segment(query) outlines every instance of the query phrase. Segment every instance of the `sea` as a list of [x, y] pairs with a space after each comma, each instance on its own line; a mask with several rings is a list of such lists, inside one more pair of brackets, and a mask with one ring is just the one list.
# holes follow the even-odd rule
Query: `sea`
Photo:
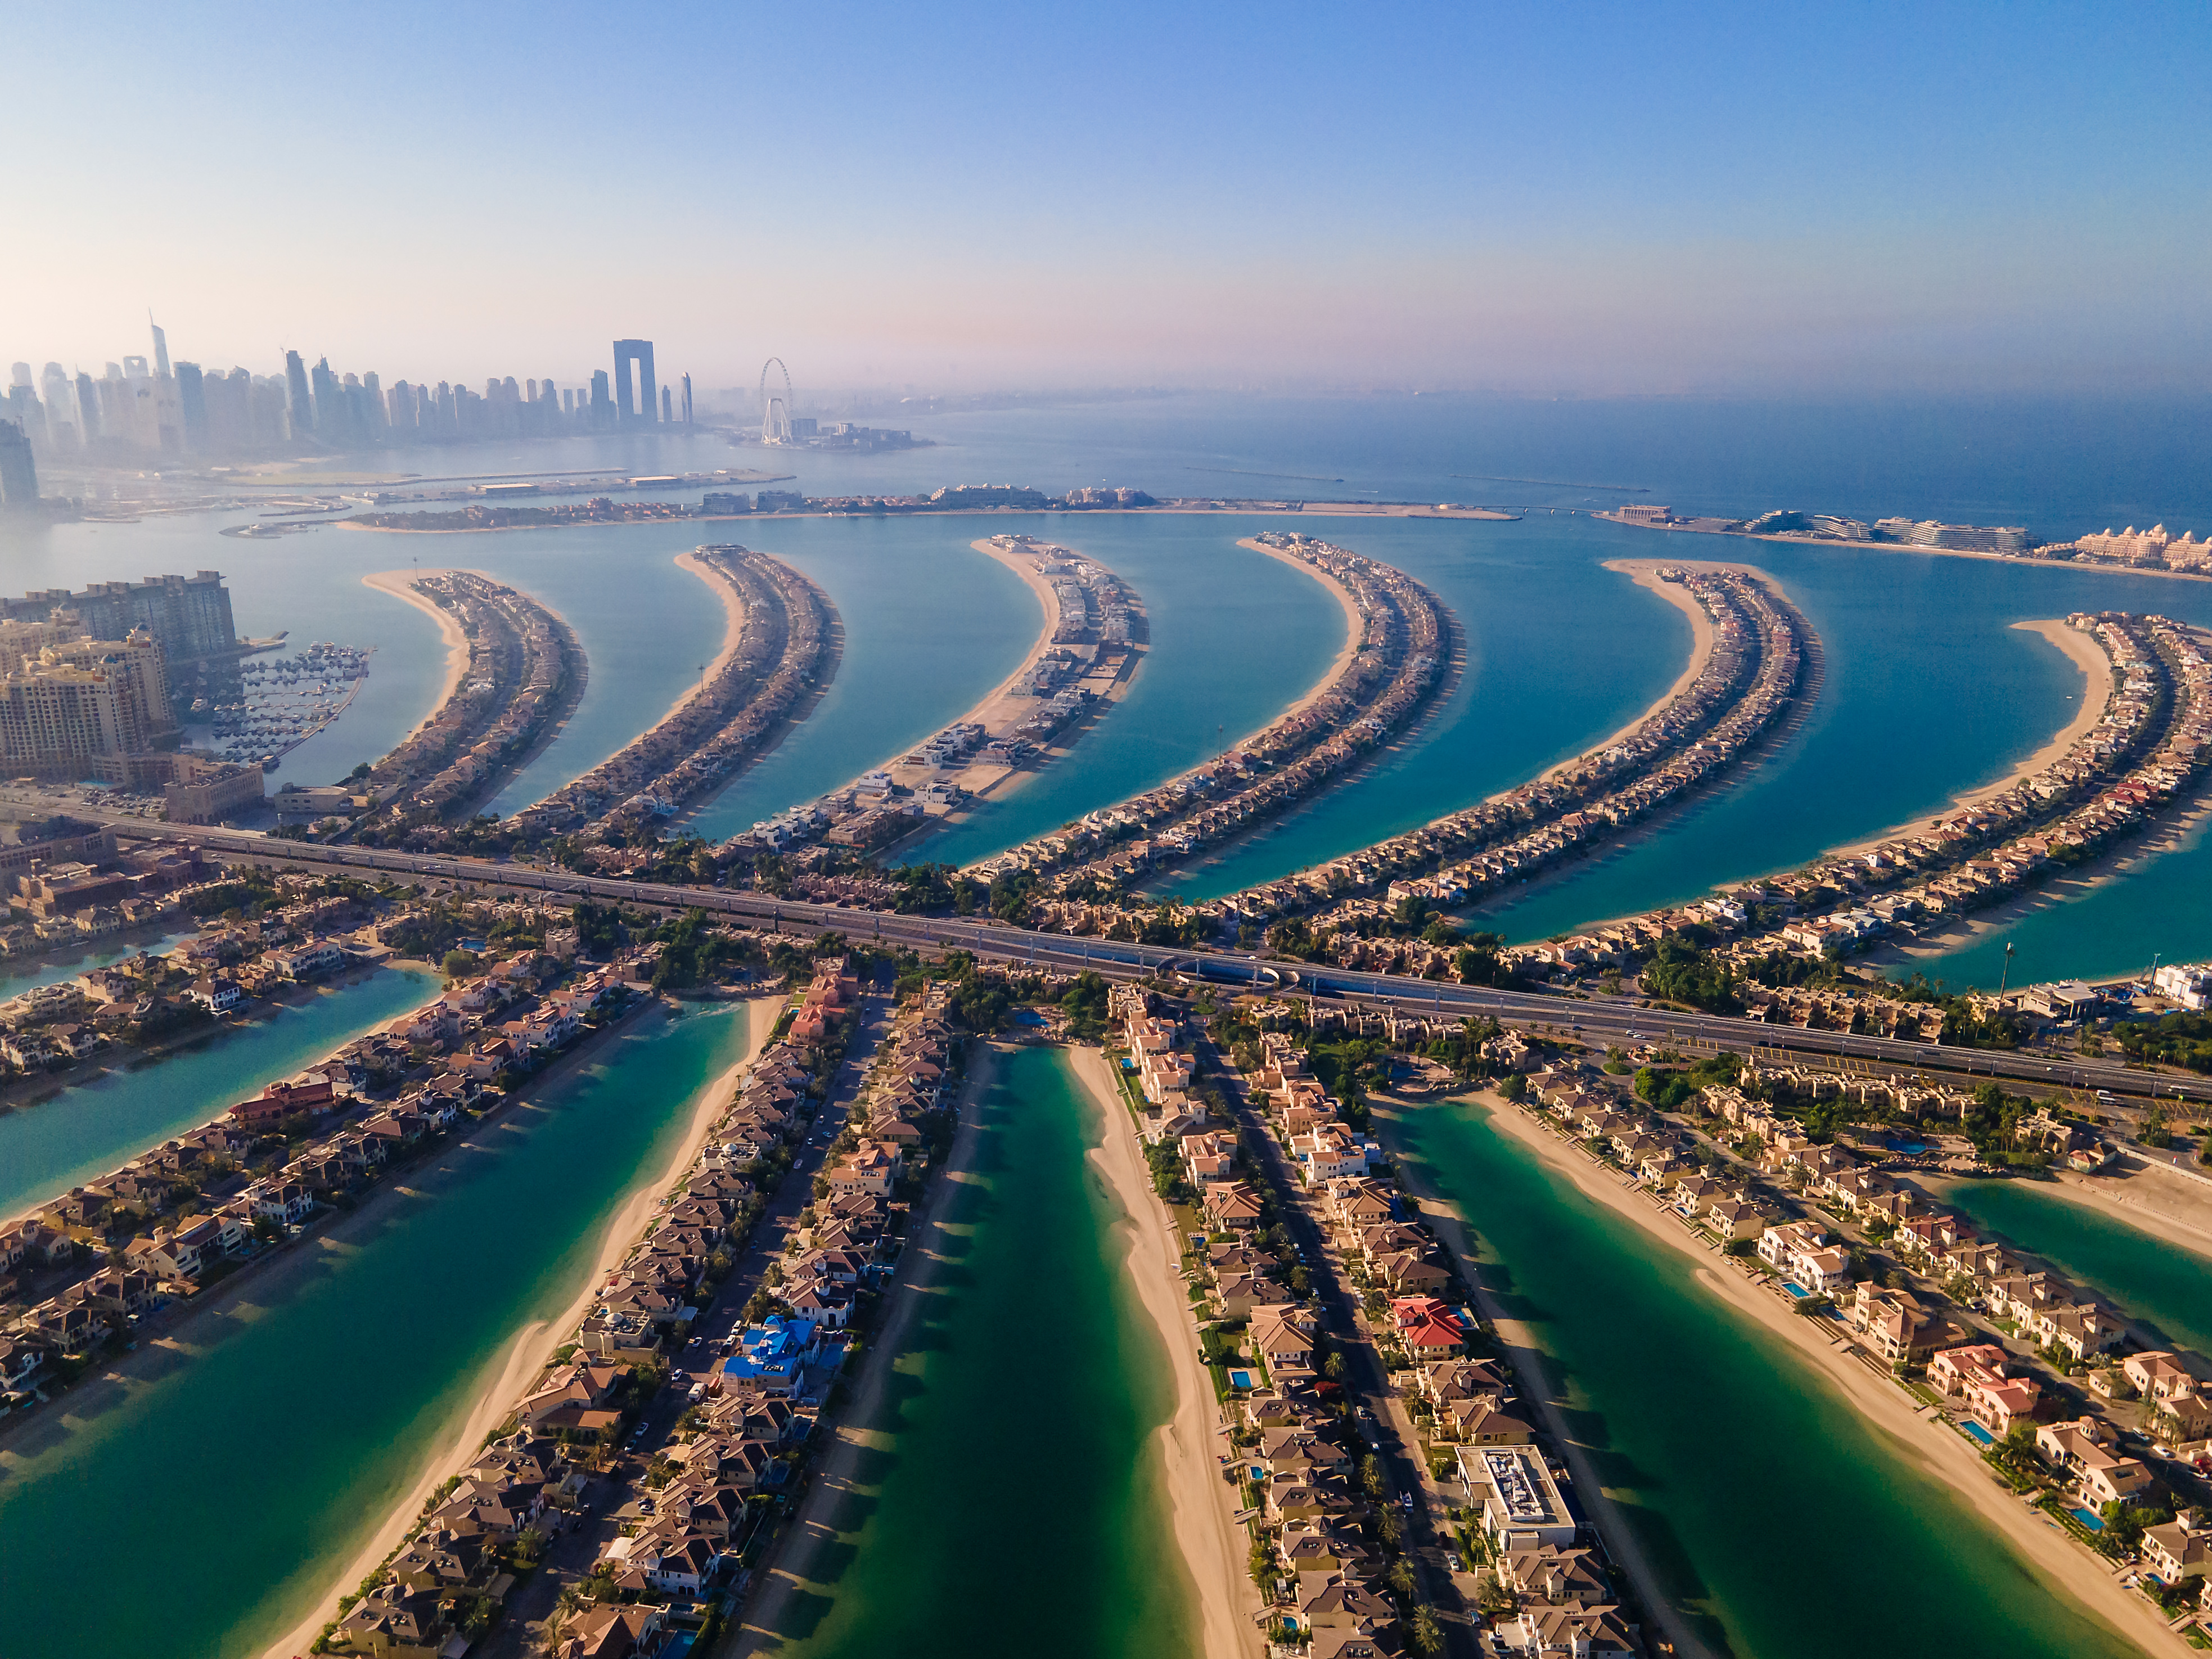
[[[1936, 556], [1661, 536], [1590, 517], [1625, 501], [1736, 516], [1776, 508], [2023, 526], [2048, 538], [2126, 525], [2212, 531], [2212, 402], [2016, 400], [1851, 404], [1257, 393], [1130, 398], [869, 417], [934, 441], [872, 456], [758, 450], [713, 433], [319, 460], [325, 477], [618, 469], [635, 474], [772, 465], [806, 494], [908, 493], [957, 483], [1131, 485], [1164, 497], [1449, 502], [1500, 507], [1511, 520], [1343, 519], [1291, 512], [775, 520], [405, 537], [325, 526], [264, 540], [222, 535], [252, 511], [149, 516], [135, 523], [0, 524], [0, 571], [10, 592], [214, 568], [225, 574], [240, 633], [374, 647], [368, 681], [336, 725], [287, 756], [277, 779], [326, 783], [389, 749], [432, 711], [446, 654], [429, 617], [362, 583], [375, 572], [465, 566], [518, 585], [562, 614], [586, 647], [590, 679], [574, 720], [499, 796], [506, 811], [586, 772], [685, 696], [720, 647], [722, 607], [674, 558], [701, 540], [741, 540], [793, 562], [828, 592], [845, 629], [840, 672], [811, 717], [688, 821], [718, 837], [848, 781], [960, 716], [1019, 663], [1041, 619], [1027, 588], [969, 543], [1002, 528], [1059, 539], [1123, 573], [1146, 601], [1152, 645], [1136, 687], [1062, 760], [907, 855], [972, 861], [1168, 778], [1268, 720], [1310, 687], [1343, 644], [1340, 612], [1317, 585], [1236, 544], [1261, 528], [1301, 529], [1403, 566], [1438, 591], [1465, 629], [1463, 672], [1440, 706], [1339, 793], [1164, 881], [1160, 890], [1206, 897], [1285, 875], [1505, 788], [1615, 732], [1675, 678], [1690, 644], [1681, 617], [1605, 564], [1663, 556], [1741, 558], [1771, 571], [1822, 636], [1826, 678], [1805, 720], [1765, 763], [1641, 838], [1467, 918], [1522, 940], [1700, 893], [1929, 814], [2038, 750], [2079, 708], [2081, 677], [2019, 621], [2128, 606], [2212, 625], [2212, 585]], [[679, 1135], [682, 1103], [742, 1042], [742, 1019], [697, 1015], [617, 1041], [586, 1072], [425, 1179], [295, 1292], [216, 1315], [0, 1450], [0, 1626], [29, 1643], [246, 1655], [298, 1619], [459, 1422], [507, 1342], [570, 1297], [623, 1192]], [[1719, 1645], [1742, 1655], [1981, 1648], [2096, 1655], [2107, 1639], [1893, 1454], [1812, 1376], [1458, 1108], [1408, 1121], [1407, 1147], [1468, 1210], [1562, 1368], [1576, 1415], [1680, 1599]], [[985, 1108], [994, 1159], [963, 1256], [903, 1370], [892, 1451], [799, 1639], [823, 1653], [877, 1639], [915, 1595], [943, 1591], [944, 1537], [915, 1474], [969, 1482], [973, 1424], [1003, 1399], [1086, 1401], [1079, 1437], [1024, 1440], [1012, 1527], [982, 1486], [960, 1498], [957, 1534], [1030, 1559], [1059, 1640], [1079, 1590], [1085, 1646], [1120, 1651], [1141, 1607], [1185, 1646], [1185, 1598], [1155, 1559], [1158, 1508], [1130, 1450], [1158, 1420], [1159, 1370], [1091, 1249], [1118, 1224], [1073, 1172], [1085, 1134], [1065, 1078], [1024, 1056]], [[2134, 972], [2153, 957], [2212, 957], [2212, 860], [2199, 834], [2075, 902], [2042, 908], [1928, 965], [1954, 984], [1990, 983], [2008, 939], [2014, 981]], [[76, 1091], [0, 1125], [28, 1158], [16, 1184], [33, 1195], [216, 1109], [256, 1069], [297, 1066], [283, 1020], [252, 1051], [226, 1046], [160, 1085]], [[1079, 1297], [1044, 1310], [1000, 1288], [1006, 1262], [1048, 1250]], [[65, 1604], [51, 1588], [118, 1549], [133, 1564], [128, 1594]], [[313, 1042], [382, 1013], [366, 999], [320, 1014]], [[2053, 1260], [2123, 1272], [2053, 1231]], [[1869, 1579], [1895, 1616], [1868, 1627]]]

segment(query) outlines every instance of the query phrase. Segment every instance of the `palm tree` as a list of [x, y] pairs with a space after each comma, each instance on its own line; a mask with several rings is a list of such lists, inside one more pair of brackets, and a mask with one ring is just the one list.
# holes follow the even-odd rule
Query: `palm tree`
[[1413, 1619], [1412, 1638], [1415, 1649], [1423, 1655], [1433, 1655], [1440, 1652], [1444, 1645], [1443, 1633], [1431, 1608], [1425, 1603], [1416, 1609]]

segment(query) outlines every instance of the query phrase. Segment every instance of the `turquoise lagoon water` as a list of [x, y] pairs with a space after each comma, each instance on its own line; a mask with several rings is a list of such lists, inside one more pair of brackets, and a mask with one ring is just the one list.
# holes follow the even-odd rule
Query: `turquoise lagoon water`
[[[341, 1224], [343, 1242], [325, 1237], [199, 1316], [172, 1341], [137, 1353], [0, 1445], [0, 1645], [8, 1655], [156, 1653], [249, 1659], [305, 1618], [467, 1419], [517, 1334], [568, 1309], [587, 1281], [609, 1220], [639, 1181], [658, 1178], [681, 1149], [691, 1099], [744, 1051], [746, 1012], [734, 1008], [672, 1020], [651, 1012], [597, 1055]], [[128, 1561], [87, 1595], [88, 1561]]]
[[2170, 1342], [2212, 1356], [2212, 1258], [2132, 1225], [2111, 1211], [2058, 1196], [2039, 1182], [2008, 1180], [1949, 1182], [1940, 1188], [1943, 1203], [2109, 1298], [2123, 1310], [2154, 1327]]
[[212, 1036], [203, 1046], [138, 1067], [99, 1074], [40, 1103], [0, 1115], [0, 1218], [17, 1215], [122, 1164], [161, 1141], [218, 1115], [236, 1101], [326, 1056], [331, 1051], [426, 1001], [436, 988], [435, 977], [409, 970], [384, 970], [313, 995], [301, 1004], [277, 1005], [253, 1024]]

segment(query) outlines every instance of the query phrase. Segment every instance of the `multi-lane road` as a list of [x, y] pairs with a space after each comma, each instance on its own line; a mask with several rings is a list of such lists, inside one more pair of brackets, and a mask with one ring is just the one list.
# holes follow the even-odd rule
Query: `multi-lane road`
[[798, 934], [838, 933], [857, 942], [971, 951], [980, 957], [1129, 978], [1167, 972], [1225, 987], [1274, 991], [1409, 1016], [1489, 1018], [1522, 1027], [1551, 1029], [1591, 1042], [1630, 1044], [1644, 1040], [1831, 1056], [1887, 1070], [1960, 1074], [2135, 1096], [2212, 1102], [2212, 1079], [2152, 1073], [2104, 1059], [2063, 1060], [1839, 1032], [1809, 1030], [1717, 1015], [1654, 1011], [1623, 1002], [1583, 1000], [1269, 960], [1231, 951], [1178, 950], [1036, 932], [976, 918], [910, 915], [787, 900], [763, 893], [605, 878], [500, 861], [294, 842], [237, 830], [118, 823], [119, 836], [197, 845], [210, 851], [309, 866], [337, 866], [462, 885], [554, 893], [585, 899], [667, 908], [694, 908]]

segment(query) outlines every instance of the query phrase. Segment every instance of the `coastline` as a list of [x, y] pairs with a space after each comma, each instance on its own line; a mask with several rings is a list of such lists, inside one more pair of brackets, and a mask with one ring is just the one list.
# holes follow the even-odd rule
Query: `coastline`
[[2072, 560], [2043, 560], [2011, 555], [1896, 543], [1841, 540], [1784, 533], [1760, 533], [1702, 528], [1683, 524], [1642, 525], [1599, 511], [1587, 514], [1592, 519], [1622, 527], [1769, 542], [1816, 550], [1834, 550], [1960, 558], [2021, 568], [2088, 571], [2197, 582], [2212, 580], [2212, 577], [2186, 571]]
[[[2035, 634], [2063, 653], [2084, 677], [2081, 703], [2071, 720], [2049, 739], [1998, 780], [1954, 795], [1936, 816], [1939, 818], [1973, 808], [2006, 793], [2062, 757], [2103, 718], [2106, 699], [2094, 695], [2100, 684], [2110, 685], [2111, 664], [2088, 635], [2068, 627], [2062, 619], [2021, 620], [2012, 624], [2012, 629]], [[1916, 823], [1908, 823], [1832, 850], [1827, 855], [1850, 857], [1918, 828]]]
[[[1655, 594], [1680, 612], [1690, 623], [1693, 641], [1692, 652], [1681, 672], [1652, 705], [1585, 752], [1601, 752], [1620, 743], [1662, 710], [1693, 683], [1710, 660], [1718, 634], [1711, 619], [1681, 584], [1662, 581], [1656, 574], [1661, 566], [1692, 562], [1708, 566], [1711, 562], [1619, 560], [1604, 562], [1601, 568], [1629, 577], [1636, 586]], [[1782, 586], [1764, 572], [1747, 566], [1724, 567], [1746, 570], [1780, 593]], [[1563, 761], [1540, 775], [1542, 780], [1548, 780], [1583, 758], [1579, 756]]]
[[676, 554], [672, 562], [702, 581], [718, 598], [725, 610], [726, 627], [719, 653], [708, 665], [697, 684], [675, 699], [663, 714], [645, 730], [647, 733], [671, 720], [726, 667], [739, 648], [746, 615], [745, 607], [734, 587], [718, 575], [691, 550]]
[[1942, 1424], [1931, 1425], [1901, 1389], [1881, 1379], [1856, 1359], [1850, 1346], [1832, 1346], [1812, 1328], [1812, 1322], [1796, 1316], [1663, 1219], [1642, 1194], [1601, 1174], [1599, 1166], [1571, 1158], [1557, 1139], [1510, 1105], [1486, 1100], [1493, 1126], [1518, 1141], [1554, 1174], [1565, 1176], [1585, 1196], [1630, 1219], [1646, 1234], [1698, 1262], [1698, 1283], [1794, 1351], [1855, 1406], [1869, 1426], [1891, 1441], [1900, 1456], [1940, 1482], [2008, 1541], [2026, 1563], [2045, 1574], [2049, 1583], [2127, 1639], [2150, 1651], [2174, 1651], [2179, 1645], [2150, 1605], [2130, 1594], [2063, 1533], [2013, 1498], [1992, 1480], [1967, 1442]]
[[[740, 1060], [697, 1092], [683, 1142], [660, 1169], [641, 1172], [603, 1227], [601, 1248], [576, 1297], [556, 1317], [525, 1325], [510, 1338], [506, 1354], [467, 1417], [432, 1455], [417, 1482], [397, 1502], [348, 1565], [332, 1576], [331, 1586], [298, 1626], [264, 1650], [264, 1659], [286, 1659], [305, 1651], [335, 1613], [338, 1599], [377, 1567], [404, 1538], [431, 1493], [468, 1466], [530, 1382], [548, 1363], [567, 1334], [588, 1312], [599, 1284], [632, 1248], [666, 1184], [696, 1158], [738, 1077], [765, 1048], [781, 997], [746, 999], [747, 1043]], [[374, 1202], [355, 1213], [365, 1218], [374, 1216]], [[570, 1068], [563, 1062], [550, 1074], [555, 1078]]]
[[[2038, 1191], [2080, 1207], [2094, 1210], [2166, 1244], [2212, 1258], [2212, 1190], [2177, 1176], [2169, 1176], [2176, 1190], [2158, 1194], [2161, 1167], [2154, 1162], [2132, 1165], [2124, 1164], [2112, 1172], [2090, 1177], [2065, 1170], [2054, 1171], [2054, 1181], [2033, 1182]], [[1922, 1180], [1915, 1182], [1939, 1202], [1948, 1202], [1952, 1193], [1973, 1183], [1966, 1180]], [[2176, 1207], [2164, 1208], [2151, 1202], [2154, 1195], [2167, 1198]]]
[[1310, 565], [1252, 538], [1240, 538], [1235, 545], [1266, 555], [1321, 585], [1336, 599], [1346, 617], [1346, 641], [1310, 691], [1260, 728], [1239, 739], [1235, 747], [1239, 747], [1259, 732], [1302, 714], [1326, 696], [1358, 653], [1364, 640], [1366, 619], [1351, 591], [1331, 573], [1316, 565]]
[[1176, 1382], [1176, 1408], [1156, 1436], [1171, 1498], [1173, 1534], [1194, 1579], [1204, 1659], [1243, 1659], [1261, 1650], [1253, 1616], [1262, 1608], [1255, 1586], [1244, 1568], [1244, 1556], [1214, 1459], [1224, 1421], [1198, 1354], [1197, 1336], [1186, 1297], [1170, 1218], [1137, 1154], [1134, 1133], [1102, 1049], [1079, 1045], [1067, 1050], [1070, 1073], [1100, 1115], [1104, 1138], [1088, 1155], [1133, 1224], [1126, 1264], [1130, 1279], [1168, 1353]]
[[[426, 720], [444, 707], [461, 682], [470, 661], [470, 644], [456, 617], [428, 599], [412, 585], [419, 576], [447, 574], [449, 570], [441, 567], [427, 571], [389, 571], [363, 576], [362, 585], [395, 598], [429, 616], [437, 625], [447, 653], [446, 676]], [[411, 735], [424, 721], [409, 728]]]
[[[1458, 1209], [1430, 1185], [1425, 1167], [1399, 1156], [1395, 1159], [1401, 1181], [1415, 1200], [1422, 1218], [1435, 1226], [1458, 1261], [1477, 1304], [1509, 1352], [1516, 1373], [1526, 1382], [1540, 1383], [1538, 1406], [1548, 1432], [1567, 1463], [1579, 1496], [1596, 1515], [1607, 1554], [1622, 1568], [1651, 1620], [1674, 1644], [1677, 1659], [1723, 1659], [1697, 1636], [1668, 1597], [1639, 1537], [1628, 1524], [1621, 1504], [1601, 1482], [1583, 1444], [1570, 1433], [1559, 1405], [1563, 1395], [1553, 1376], [1549, 1358], [1526, 1324], [1506, 1315], [1483, 1278]], [[1392, 1115], [1403, 1114], [1417, 1103], [1392, 1096]]]
[[852, 1403], [832, 1430], [833, 1440], [813, 1470], [810, 1486], [775, 1558], [759, 1569], [759, 1589], [749, 1601], [726, 1647], [731, 1656], [776, 1650], [789, 1640], [776, 1628], [787, 1600], [817, 1582], [811, 1577], [821, 1553], [839, 1543], [834, 1509], [854, 1487], [854, 1468], [864, 1456], [892, 1449], [896, 1437], [872, 1425], [881, 1414], [885, 1392], [913, 1322], [951, 1256], [944, 1248], [949, 1207], [962, 1188], [981, 1180], [972, 1170], [981, 1137], [975, 1104], [994, 1081], [1004, 1048], [977, 1042], [971, 1049], [969, 1067], [957, 1105], [958, 1127], [941, 1178], [925, 1216], [908, 1240], [889, 1290], [890, 1312], [870, 1341]]

